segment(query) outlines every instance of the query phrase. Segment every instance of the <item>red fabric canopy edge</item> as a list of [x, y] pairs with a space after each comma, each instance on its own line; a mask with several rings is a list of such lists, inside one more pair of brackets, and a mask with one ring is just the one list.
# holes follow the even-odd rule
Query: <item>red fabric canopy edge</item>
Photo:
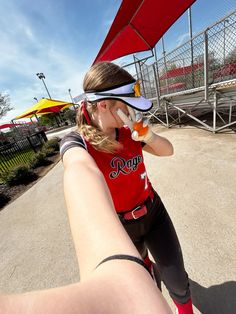
[[21, 124], [16, 124], [10, 123], [7, 123], [0, 125], [0, 129], [2, 129], [14, 127], [19, 125], [23, 125]]
[[[133, 2], [129, 0], [123, 0], [111, 27], [99, 52], [93, 64], [94, 64], [100, 61], [110, 61], [128, 54], [152, 49], [159, 40], [168, 29], [196, 0], [180, 0], [170, 1], [169, 5], [165, 2], [161, 2], [154, 0], [140, 0]], [[168, 12], [169, 19], [167, 19], [167, 14]], [[160, 21], [164, 21], [161, 24]]]

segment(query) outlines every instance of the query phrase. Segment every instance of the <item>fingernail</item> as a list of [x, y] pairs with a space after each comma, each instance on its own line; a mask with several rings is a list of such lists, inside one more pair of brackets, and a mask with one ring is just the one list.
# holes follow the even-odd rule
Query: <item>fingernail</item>
[[134, 140], [138, 139], [138, 135], [139, 136], [137, 131], [133, 131], [132, 133], [132, 137]]
[[143, 127], [145, 127], [149, 125], [149, 120], [147, 119], [146, 118], [143, 122]]

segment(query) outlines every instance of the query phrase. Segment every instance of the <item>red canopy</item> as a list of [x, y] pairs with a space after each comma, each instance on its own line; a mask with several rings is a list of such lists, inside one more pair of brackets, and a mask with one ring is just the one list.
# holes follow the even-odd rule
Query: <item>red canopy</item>
[[[43, 108], [37, 111], [38, 115], [40, 113], [56, 113], [68, 106], [68, 103], [62, 103], [64, 104], [54, 106], [49, 108], [47, 107], [48, 108]], [[71, 107], [71, 104], [70, 105]]]
[[22, 124], [18, 124], [14, 123], [16, 124], [10, 123], [7, 123], [0, 125], [0, 129], [2, 129], [14, 127], [19, 125], [23, 125]]
[[168, 0], [164, 1], [152, 0], [138, 0], [134, 1], [128, 0], [123, 0], [116, 16], [103, 44], [94, 62], [95, 63], [102, 61], [109, 61], [133, 53], [152, 49], [163, 35], [169, 28], [196, 0]]

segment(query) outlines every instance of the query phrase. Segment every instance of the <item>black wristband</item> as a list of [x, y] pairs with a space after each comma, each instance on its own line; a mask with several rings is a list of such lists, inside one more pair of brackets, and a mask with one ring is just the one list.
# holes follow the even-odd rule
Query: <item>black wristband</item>
[[103, 260], [97, 265], [95, 269], [99, 267], [102, 264], [108, 261], [113, 260], [127, 260], [138, 263], [138, 264], [142, 266], [151, 274], [147, 266], [142, 259], [139, 258], [134, 256], [122, 254], [116, 254], [118, 255], [113, 255], [108, 257]]

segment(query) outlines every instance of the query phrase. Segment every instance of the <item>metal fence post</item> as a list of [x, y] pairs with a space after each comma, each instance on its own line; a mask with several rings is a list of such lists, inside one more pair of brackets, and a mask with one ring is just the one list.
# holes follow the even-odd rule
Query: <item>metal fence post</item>
[[204, 78], [205, 94], [205, 101], [208, 101], [209, 96], [208, 93], [208, 83], [209, 85], [208, 79], [209, 73], [208, 56], [208, 28], [204, 33]]
[[44, 142], [47, 142], [48, 140], [48, 139], [44, 131], [42, 129], [39, 133], [41, 136]]
[[214, 93], [214, 97], [213, 108], [213, 133], [217, 132], [216, 131], [216, 119], [217, 103], [217, 93], [215, 89]]
[[164, 41], [163, 37], [161, 38], [162, 44], [163, 56], [164, 64], [166, 75], [166, 80], [165, 78], [166, 84], [166, 90], [167, 94], [169, 93], [168, 78], [168, 72], [166, 58], [166, 54], [164, 45]]
[[192, 79], [192, 88], [194, 88], [195, 87], [194, 76], [193, 58], [193, 44], [192, 27], [192, 21], [191, 6], [188, 10], [188, 14], [189, 26], [189, 33], [190, 39], [191, 59], [191, 63]]
[[158, 69], [157, 72], [155, 68], [155, 64], [156, 63], [152, 64], [154, 76], [154, 80], [155, 84], [156, 93], [157, 105], [159, 109], [160, 107], [160, 92], [158, 82], [159, 75], [158, 74]]
[[168, 106], [166, 100], [165, 103], [165, 108], [166, 122], [167, 128], [169, 128], [169, 123], [168, 110]]
[[28, 136], [26, 137], [29, 143], [31, 148], [32, 148], [35, 153], [37, 153], [37, 151], [35, 147], [31, 141], [30, 137]]
[[141, 81], [143, 90], [144, 97], [146, 97], [146, 94], [145, 89], [143, 76], [141, 67], [139, 59], [138, 62], [140, 74]]
[[139, 79], [139, 75], [137, 67], [137, 63], [135, 55], [133, 54], [134, 63], [137, 77], [137, 81]]

